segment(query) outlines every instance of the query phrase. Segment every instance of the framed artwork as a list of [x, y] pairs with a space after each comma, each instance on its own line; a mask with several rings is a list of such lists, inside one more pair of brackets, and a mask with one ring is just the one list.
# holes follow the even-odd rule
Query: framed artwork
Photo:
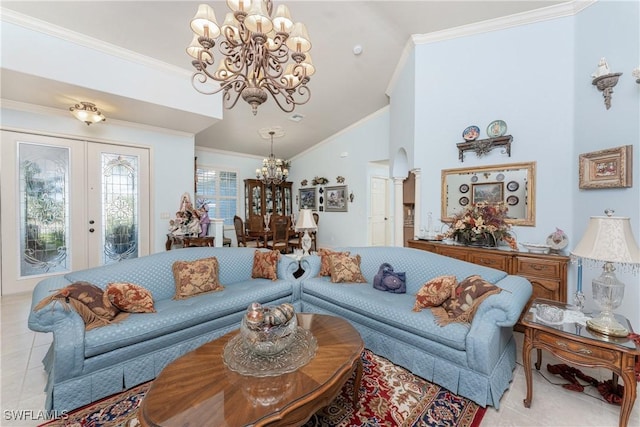
[[314, 210], [317, 210], [316, 201], [316, 190], [315, 186], [310, 188], [303, 188], [299, 189], [299, 206], [302, 210], [302, 208], [306, 208]]
[[347, 186], [336, 186], [332, 187], [325, 187], [325, 212], [347, 212], [348, 208], [348, 195]]
[[472, 204], [481, 203], [486, 203], [493, 204], [505, 201], [504, 200], [504, 182], [492, 182], [490, 183], [472, 184]]
[[579, 189], [585, 189], [616, 188], [632, 187], [632, 145], [627, 145], [619, 147], [581, 154], [579, 157]]

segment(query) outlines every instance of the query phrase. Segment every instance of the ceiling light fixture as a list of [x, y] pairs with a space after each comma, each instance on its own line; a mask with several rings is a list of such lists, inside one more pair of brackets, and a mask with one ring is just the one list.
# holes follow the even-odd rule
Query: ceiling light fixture
[[[250, 105], [255, 116], [258, 107], [267, 100], [269, 93], [282, 111], [292, 112], [296, 106], [308, 103], [311, 94], [307, 84], [315, 71], [309, 52], [311, 45], [305, 24], [299, 22], [294, 24], [287, 6], [279, 5], [272, 19], [273, 4], [271, 0], [226, 0], [227, 5], [232, 12], [227, 13], [222, 27], [217, 24], [214, 11], [209, 5], [200, 4], [196, 14], [189, 24], [195, 35], [186, 52], [194, 59], [192, 63], [196, 70], [192, 77], [192, 84], [197, 91], [204, 94], [213, 94], [223, 91], [224, 108], [232, 109], [240, 97]], [[217, 40], [219, 55], [217, 70], [210, 70], [215, 61], [213, 50]], [[219, 86], [212, 85], [213, 81], [219, 82]]]
[[256, 169], [256, 178], [260, 180], [267, 185], [273, 184], [277, 185], [285, 181], [288, 175], [288, 171], [283, 160], [274, 156], [273, 151], [273, 138], [275, 133], [272, 129], [269, 133], [271, 141], [271, 151], [269, 157], [264, 159], [262, 168]]
[[98, 123], [106, 120], [106, 118], [97, 108], [93, 103], [81, 101], [80, 104], [76, 104], [76, 105], [69, 108], [71, 112], [78, 120], [82, 121], [88, 125], [94, 123]]

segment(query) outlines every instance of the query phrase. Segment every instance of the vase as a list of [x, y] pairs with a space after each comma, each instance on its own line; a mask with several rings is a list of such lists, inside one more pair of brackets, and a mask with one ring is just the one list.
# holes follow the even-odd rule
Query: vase
[[482, 247], [497, 247], [497, 241], [493, 235], [488, 233], [484, 234], [479, 234], [472, 237], [469, 237], [461, 234], [456, 236], [456, 241], [462, 244], [467, 246]]

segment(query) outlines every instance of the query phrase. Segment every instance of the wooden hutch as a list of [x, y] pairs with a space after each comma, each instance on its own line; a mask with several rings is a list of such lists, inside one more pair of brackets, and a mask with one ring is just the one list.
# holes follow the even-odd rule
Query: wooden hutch
[[273, 214], [290, 216], [293, 212], [292, 199], [292, 182], [283, 182], [279, 184], [271, 184], [267, 185], [256, 179], [245, 179], [245, 219], [247, 224], [252, 223], [251, 218], [258, 216], [263, 220], [265, 214], [269, 213]]

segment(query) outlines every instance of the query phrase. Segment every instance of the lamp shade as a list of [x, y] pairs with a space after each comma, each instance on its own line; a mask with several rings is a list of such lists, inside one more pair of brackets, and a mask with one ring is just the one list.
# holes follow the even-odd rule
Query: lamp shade
[[597, 217], [591, 217], [586, 231], [582, 239], [571, 253], [573, 256], [592, 260], [624, 264], [640, 264], [640, 250], [634, 238], [629, 217], [608, 217], [599, 216]]
[[300, 209], [298, 219], [295, 227], [296, 231], [309, 230], [316, 230], [317, 226], [313, 218], [312, 211], [311, 209]]

